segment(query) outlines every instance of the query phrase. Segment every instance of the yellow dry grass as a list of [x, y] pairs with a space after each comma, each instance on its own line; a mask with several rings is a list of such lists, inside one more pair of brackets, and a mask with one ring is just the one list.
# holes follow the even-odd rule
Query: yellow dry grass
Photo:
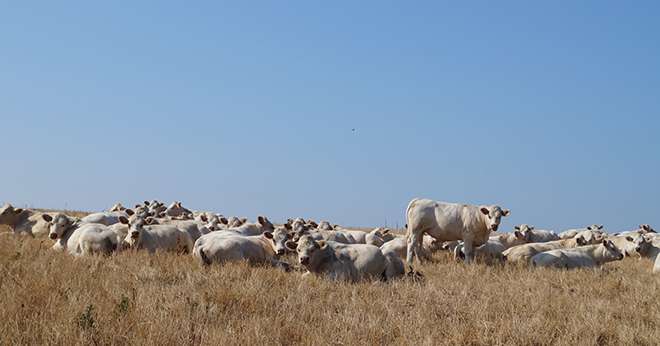
[[248, 266], [244, 263], [203, 268], [188, 255], [125, 253], [109, 257], [76, 258], [47, 250], [53, 241], [2, 235], [0, 239], [0, 343], [15, 345], [98, 345], [252, 345], [275, 344], [336, 345], [395, 344], [400, 345], [551, 345], [656, 345], [660, 343], [660, 277], [652, 274], [650, 261], [631, 259], [607, 266], [602, 270], [532, 270], [522, 267], [490, 267], [479, 264], [468, 266], [452, 262], [446, 254], [437, 255], [434, 262], [420, 266], [426, 277], [422, 284], [404, 280], [390, 283], [368, 282], [357, 284], [336, 283], [316, 278], [301, 281], [300, 272], [286, 273], [270, 268]]

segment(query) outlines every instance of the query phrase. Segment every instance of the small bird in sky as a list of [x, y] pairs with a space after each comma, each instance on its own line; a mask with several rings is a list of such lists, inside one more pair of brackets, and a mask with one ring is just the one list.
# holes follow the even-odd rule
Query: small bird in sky
[[357, 130], [354, 128], [352, 128], [352, 132], [355, 132]]

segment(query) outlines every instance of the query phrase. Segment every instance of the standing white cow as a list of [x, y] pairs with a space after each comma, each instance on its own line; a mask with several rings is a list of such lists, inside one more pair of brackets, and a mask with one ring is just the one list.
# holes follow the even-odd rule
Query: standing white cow
[[497, 206], [476, 206], [435, 201], [427, 199], [413, 199], [409, 204], [406, 211], [408, 244], [407, 251], [407, 263], [412, 271], [414, 255], [421, 260], [420, 253], [423, 234], [428, 234], [440, 241], [464, 240], [465, 263], [473, 262], [474, 254], [474, 248], [487, 242], [491, 231], [497, 231], [503, 217], [510, 215], [510, 211]]

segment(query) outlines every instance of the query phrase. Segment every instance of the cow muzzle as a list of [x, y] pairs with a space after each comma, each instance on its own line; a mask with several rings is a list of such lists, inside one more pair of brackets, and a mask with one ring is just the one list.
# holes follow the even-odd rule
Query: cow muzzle
[[299, 260], [300, 264], [305, 265], [307, 265], [309, 262], [309, 257], [301, 257]]
[[499, 227], [499, 225], [492, 225], [491, 227], [491, 231], [496, 232], [497, 232], [497, 231]]
[[57, 237], [58, 237], [56, 233], [49, 233], [49, 238], [53, 240], [57, 239]]
[[285, 250], [283, 249], [278, 249], [276, 252], [277, 255], [280, 256], [285, 254]]

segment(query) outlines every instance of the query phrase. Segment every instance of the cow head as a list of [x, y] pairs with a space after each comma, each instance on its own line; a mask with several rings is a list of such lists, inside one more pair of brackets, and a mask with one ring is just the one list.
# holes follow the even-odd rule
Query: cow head
[[257, 221], [260, 226], [261, 224], [262, 233], [265, 232], [272, 232], [274, 229], [274, 225], [264, 216], [258, 216]]
[[71, 228], [77, 220], [75, 218], [69, 217], [58, 212], [55, 216], [51, 216], [47, 214], [42, 214], [42, 219], [48, 223], [49, 233], [49, 238], [55, 240], [61, 238], [67, 230]]
[[20, 208], [15, 208], [10, 204], [4, 204], [0, 209], [0, 224], [13, 225], [17, 220], [19, 216], [24, 210]]
[[287, 248], [286, 244], [289, 239], [291, 239], [291, 236], [287, 229], [283, 226], [279, 226], [272, 232], [264, 232], [263, 234], [269, 241], [272, 247], [274, 252], [279, 256], [284, 255], [286, 252]]
[[583, 245], [597, 244], [598, 243], [605, 239], [606, 235], [602, 232], [598, 231], [586, 230], [578, 233], [575, 237], [576, 238], [581, 238]]
[[286, 244], [287, 248], [297, 252], [299, 263], [307, 268], [313, 268], [317, 263], [320, 259], [322, 255], [322, 251], [326, 249], [327, 245], [324, 241], [315, 241], [312, 237], [308, 235], [304, 235], [299, 239], [297, 243], [292, 241], [287, 241]]
[[510, 211], [507, 209], [503, 209], [498, 206], [480, 206], [480, 211], [484, 218], [488, 230], [495, 232], [497, 231], [501, 222], [501, 218], [510, 215]]
[[228, 223], [228, 221], [224, 216], [212, 215], [209, 219], [208, 217], [208, 222], [205, 226], [211, 231], [217, 231], [223, 229], [225, 229]]
[[605, 249], [604, 255], [606, 259], [615, 260], [621, 260], [625, 257], [624, 256], [620, 249], [617, 248], [614, 243], [610, 240], [606, 239], [602, 241], [602, 245], [606, 248]]
[[653, 246], [652, 245], [653, 238], [650, 236], [645, 235], [641, 235], [634, 239], [633, 243], [635, 248], [635, 252], [639, 254], [641, 256], [645, 256]]
[[595, 224], [587, 227], [586, 228], [587, 230], [592, 231], [598, 231], [602, 230], [604, 226], [602, 225]]
[[317, 228], [320, 230], [328, 230], [326, 231], [334, 230], [334, 227], [327, 221], [321, 221]]
[[642, 233], [656, 233], [656, 231], [648, 224], [643, 224], [639, 226]]
[[109, 210], [109, 212], [118, 212], [126, 210], [126, 208], [121, 204], [123, 203], [115, 203]]
[[127, 235], [124, 241], [129, 247], [133, 247], [140, 242], [145, 226], [149, 225], [149, 218], [138, 217], [134, 217], [130, 220], [122, 216], [119, 219], [120, 223], [124, 224], [129, 226]]
[[390, 229], [386, 228], [380, 228], [380, 227], [373, 230], [367, 234], [365, 239], [367, 244], [373, 245], [379, 247], [383, 245], [384, 243], [393, 239], [393, 235], [391, 235]]
[[227, 227], [230, 228], [240, 227], [244, 222], [240, 219], [237, 217], [233, 216], [228, 220]]

